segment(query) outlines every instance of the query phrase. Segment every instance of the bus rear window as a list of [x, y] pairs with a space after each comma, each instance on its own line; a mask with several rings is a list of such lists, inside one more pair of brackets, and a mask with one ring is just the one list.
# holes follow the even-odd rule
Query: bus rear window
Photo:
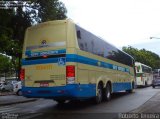
[[[61, 49], [66, 49], [66, 26], [65, 22], [48, 22], [46, 23], [42, 23], [36, 26], [31, 27], [27, 29], [25, 36], [24, 47], [24, 54], [28, 53], [29, 52], [37, 52], [54, 50]], [[38, 58], [45, 58], [45, 56], [42, 56]], [[38, 57], [37, 55], [36, 57]]]

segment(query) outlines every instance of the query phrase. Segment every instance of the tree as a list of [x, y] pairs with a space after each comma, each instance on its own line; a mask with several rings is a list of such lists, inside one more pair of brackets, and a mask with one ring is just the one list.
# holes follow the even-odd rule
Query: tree
[[160, 68], [160, 58], [158, 54], [157, 56], [157, 54], [150, 51], [148, 51], [145, 49], [143, 49], [139, 50], [130, 46], [126, 47], [123, 47], [122, 50], [131, 55], [136, 60], [134, 61], [140, 62], [149, 66], [150, 66], [155, 69], [158, 68]]
[[11, 71], [13, 66], [11, 62], [11, 59], [8, 57], [4, 55], [0, 54], [0, 63], [1, 61], [0, 66], [0, 73], [2, 74], [6, 74]]
[[[47, 21], [50, 20], [65, 19], [66, 17], [66, 9], [63, 3], [58, 1], [59, 0], [48, 0], [46, 3], [46, 0], [31, 0], [31, 1], [30, 5], [29, 3], [22, 7], [20, 6], [16, 9], [7, 10], [3, 9], [0, 9], [0, 52], [7, 55], [12, 56], [13, 61], [12, 59], [13, 64], [17, 64], [17, 56], [19, 60], [18, 59], [19, 64], [20, 64], [20, 60], [22, 55], [22, 49], [24, 38], [24, 36], [26, 28], [34, 24]], [[17, 70], [20, 70], [20, 66], [19, 67]]]
[[33, 17], [37, 19], [34, 20], [37, 22], [43, 22], [53, 20], [61, 20], [66, 18], [66, 15], [67, 11], [63, 3], [58, 0], [47, 0], [47, 3], [46, 0], [33, 0], [32, 7], [31, 5], [32, 10], [36, 10], [38, 11], [37, 14], [33, 14], [36, 15]]

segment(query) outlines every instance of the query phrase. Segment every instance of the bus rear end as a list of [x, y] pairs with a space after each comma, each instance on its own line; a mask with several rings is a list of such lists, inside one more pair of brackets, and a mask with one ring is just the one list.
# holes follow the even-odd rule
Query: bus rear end
[[[25, 36], [23, 52], [22, 60], [21, 79], [22, 80], [24, 80], [23, 93], [25, 97], [49, 98], [55, 98], [61, 96], [65, 97], [65, 93], [64, 89], [66, 85], [66, 83], [72, 83], [74, 82], [75, 70], [75, 66], [66, 66], [66, 53], [67, 31], [67, 22], [64, 20], [60, 21], [56, 21], [43, 23], [29, 28], [27, 30]], [[70, 78], [70, 82], [67, 82], [66, 77]]]
[[144, 81], [143, 75], [142, 68], [140, 63], [136, 62], [135, 64], [136, 68], [135, 66], [136, 70], [136, 85], [139, 86], [144, 86], [145, 82]]

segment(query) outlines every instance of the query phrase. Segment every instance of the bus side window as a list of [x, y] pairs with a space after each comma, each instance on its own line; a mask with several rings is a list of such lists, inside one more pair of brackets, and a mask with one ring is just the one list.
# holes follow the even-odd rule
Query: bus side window
[[81, 39], [81, 33], [79, 29], [77, 32], [77, 38], [80, 39]]
[[85, 49], [83, 50], [88, 51], [88, 46], [86, 42], [85, 43]]
[[80, 49], [83, 50], [84, 50], [84, 46], [81, 42], [80, 44]]

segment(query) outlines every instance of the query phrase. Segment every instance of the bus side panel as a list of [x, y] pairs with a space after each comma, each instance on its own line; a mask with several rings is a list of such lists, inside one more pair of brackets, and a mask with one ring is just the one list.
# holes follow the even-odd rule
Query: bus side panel
[[[76, 60], [79, 61], [78, 66], [78, 71], [82, 72], [80, 73], [78, 73], [78, 81], [81, 83], [94, 83], [97, 85], [99, 81], [102, 81], [105, 88], [107, 81], [111, 81], [112, 83], [112, 91], [115, 92], [121, 91], [124, 90], [131, 90], [132, 88], [132, 83], [134, 80], [134, 71], [132, 67], [131, 70], [128, 66], [121, 66], [123, 67], [126, 69], [124, 70], [128, 69], [130, 71], [128, 72], [118, 71], [118, 69], [113, 69], [113, 64], [114, 65], [118, 66], [117, 67], [121, 65], [112, 61], [106, 62], [106, 59], [102, 58], [98, 56], [93, 55], [89, 53], [82, 51], [79, 50], [78, 52], [78, 56], [76, 56], [80, 58]], [[112, 67], [105, 67], [106, 64], [110, 64]], [[89, 78], [88, 80], [88, 76], [89, 74]], [[81, 76], [82, 75], [84, 76]], [[84, 77], [86, 78], [83, 78]]]
[[118, 80], [117, 82], [113, 84], [113, 92], [117, 92], [127, 90], [132, 90], [134, 88], [132, 84], [132, 82], [133, 84], [135, 80], [134, 73], [134, 69], [128, 66], [122, 65], [119, 64], [118, 67], [121, 67], [126, 68], [124, 69], [128, 71], [121, 71], [117, 70]]
[[148, 74], [147, 78], [148, 76], [147, 81], [147, 85], [151, 85], [153, 80], [153, 74], [149, 74], [148, 72], [147, 76]]
[[140, 77], [136, 77], [136, 85], [139, 86], [144, 86], [144, 80]]

